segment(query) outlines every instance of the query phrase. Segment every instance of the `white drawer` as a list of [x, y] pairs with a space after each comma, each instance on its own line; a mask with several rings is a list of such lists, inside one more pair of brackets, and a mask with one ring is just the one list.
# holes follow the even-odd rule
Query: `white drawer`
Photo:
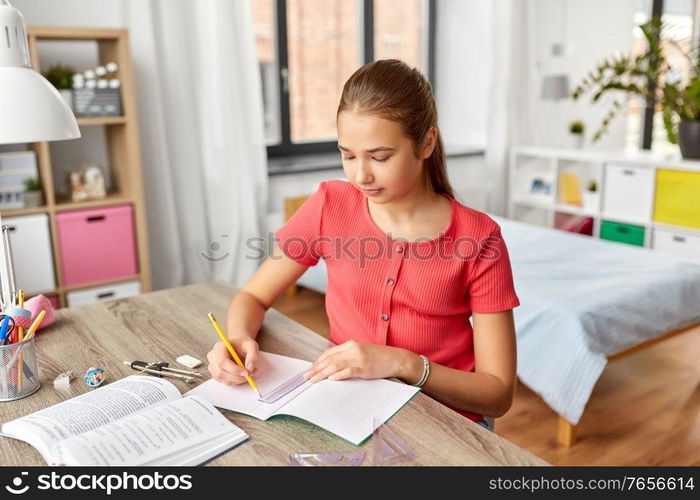
[[74, 307], [86, 305], [118, 299], [139, 295], [141, 292], [141, 286], [140, 282], [127, 282], [115, 284], [73, 291], [66, 294], [67, 306]]
[[15, 279], [17, 287], [25, 290], [27, 296], [40, 292], [53, 291], [56, 287], [54, 269], [47, 215], [42, 214], [3, 218], [2, 223], [10, 227], [9, 235], [15, 271]]
[[606, 165], [605, 172], [603, 211], [605, 216], [613, 218], [620, 218], [640, 222], [646, 222], [651, 219], [654, 184], [654, 170], [649, 168], [619, 165]]
[[700, 235], [691, 235], [670, 230], [654, 228], [653, 233], [652, 248], [661, 251], [674, 255], [678, 257], [693, 260], [700, 261]]

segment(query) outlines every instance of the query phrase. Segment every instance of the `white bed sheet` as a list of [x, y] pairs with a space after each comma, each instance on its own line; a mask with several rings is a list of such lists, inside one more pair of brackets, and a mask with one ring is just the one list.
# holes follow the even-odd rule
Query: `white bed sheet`
[[500, 226], [508, 247], [521, 306], [514, 310], [518, 345], [518, 375], [523, 382], [542, 397], [551, 408], [574, 424], [578, 423], [595, 384], [607, 363], [607, 357], [670, 331], [700, 322], [700, 264], [675, 258], [652, 250], [537, 226], [492, 216]]

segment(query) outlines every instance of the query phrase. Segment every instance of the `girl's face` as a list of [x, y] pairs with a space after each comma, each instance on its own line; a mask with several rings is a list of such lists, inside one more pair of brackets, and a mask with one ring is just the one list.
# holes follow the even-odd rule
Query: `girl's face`
[[348, 111], [342, 111], [337, 119], [338, 135], [338, 147], [341, 152], [344, 172], [351, 183], [373, 201], [380, 204], [399, 199], [411, 191], [416, 192], [425, 188], [422, 175], [423, 159], [429, 157], [435, 145], [436, 129], [431, 129], [425, 146], [420, 152], [420, 156], [416, 158], [411, 139], [404, 136], [398, 123], [380, 117]]

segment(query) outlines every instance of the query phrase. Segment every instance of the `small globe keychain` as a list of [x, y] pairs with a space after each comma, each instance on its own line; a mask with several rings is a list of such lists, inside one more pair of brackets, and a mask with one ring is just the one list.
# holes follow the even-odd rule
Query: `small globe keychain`
[[97, 387], [103, 383], [105, 379], [105, 372], [103, 368], [97, 367], [90, 367], [86, 372], [84, 378], [85, 384], [91, 387]]

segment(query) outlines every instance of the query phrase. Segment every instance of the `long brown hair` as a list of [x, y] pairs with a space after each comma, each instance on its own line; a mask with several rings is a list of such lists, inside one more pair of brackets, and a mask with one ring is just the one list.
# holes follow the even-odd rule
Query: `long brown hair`
[[[343, 111], [352, 110], [373, 115], [399, 123], [405, 136], [412, 140], [414, 153], [417, 157], [431, 127], [437, 127], [437, 110], [431, 84], [418, 69], [411, 68], [405, 63], [396, 59], [385, 59], [368, 63], [357, 70], [344, 85], [338, 109], [337, 116]], [[453, 190], [448, 180], [443, 142], [438, 128], [437, 140], [432, 154], [424, 163], [424, 176], [427, 186], [436, 193], [445, 193], [454, 198]]]

